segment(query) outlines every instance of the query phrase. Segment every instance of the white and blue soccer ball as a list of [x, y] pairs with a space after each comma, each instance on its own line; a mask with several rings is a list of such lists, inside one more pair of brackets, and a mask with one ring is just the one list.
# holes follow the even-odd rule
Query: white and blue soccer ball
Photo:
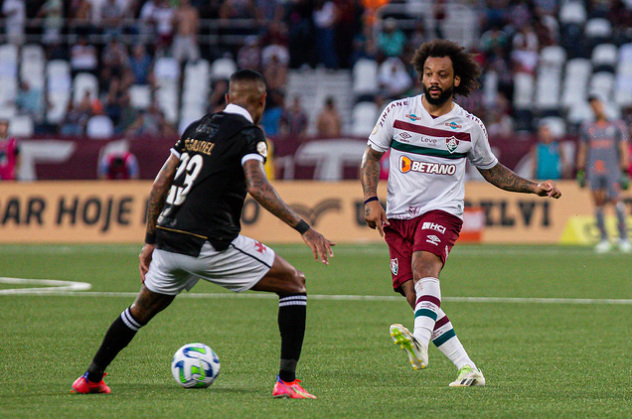
[[183, 346], [175, 353], [171, 365], [171, 370], [174, 378], [178, 384], [185, 388], [205, 388], [211, 385], [215, 381], [219, 374], [220, 370], [220, 362], [218, 357], [214, 351], [207, 345], [200, 343], [191, 343]]

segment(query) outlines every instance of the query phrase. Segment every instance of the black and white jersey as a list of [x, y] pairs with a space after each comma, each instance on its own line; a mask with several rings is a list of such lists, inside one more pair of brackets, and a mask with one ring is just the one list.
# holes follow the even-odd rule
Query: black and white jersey
[[241, 229], [240, 218], [247, 190], [243, 165], [247, 160], [254, 159], [264, 162], [267, 156], [267, 144], [262, 130], [253, 124], [251, 116], [244, 108], [230, 103], [223, 112], [205, 116], [189, 126], [171, 151], [180, 161], [164, 207], [158, 219], [156, 246], [161, 249], [193, 256], [198, 256], [202, 246], [207, 239], [217, 250], [225, 250], [238, 235]]

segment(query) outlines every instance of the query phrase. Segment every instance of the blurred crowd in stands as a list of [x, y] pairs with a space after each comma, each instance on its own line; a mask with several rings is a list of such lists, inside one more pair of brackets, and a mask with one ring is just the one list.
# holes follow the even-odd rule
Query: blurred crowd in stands
[[[19, 110], [32, 116], [36, 132], [84, 136], [88, 119], [95, 115], [105, 115], [112, 120], [115, 134], [175, 136], [181, 129], [178, 118], [168, 118], [154, 96], [146, 110], [130, 107], [130, 88], [140, 85], [156, 89], [153, 64], [161, 57], [173, 57], [184, 68], [184, 64], [228, 58], [234, 61], [237, 68], [248, 68], [263, 72], [269, 87], [267, 110], [262, 123], [268, 136], [287, 135], [300, 139], [307, 136], [308, 120], [314, 119], [315, 136], [333, 138], [350, 133], [344, 132], [343, 117], [334, 97], [327, 97], [317, 115], [308, 116], [299, 96], [290, 96], [287, 91], [289, 72], [317, 68], [326, 71], [352, 70], [359, 60], [373, 60], [379, 68], [376, 91], [368, 95], [355, 97], [354, 102], [373, 101], [380, 110], [386, 102], [419, 91], [417, 77], [409, 63], [414, 51], [422, 42], [438, 37], [452, 37], [448, 25], [451, 1], [422, 2], [432, 4], [432, 25], [428, 25], [428, 16], [409, 16], [405, 12], [381, 13], [386, 5], [415, 3], [406, 1], [366, 0], [3, 0], [1, 9], [4, 19], [4, 42], [17, 45], [38, 44], [44, 45], [46, 60], [67, 60], [73, 77], [84, 72], [98, 77], [99, 95], [95, 97], [88, 92], [77, 100], [70, 100], [61, 121], [53, 123], [46, 116], [50, 105], [44, 89], [31, 87], [25, 80], [19, 83], [16, 100]], [[547, 46], [563, 46], [568, 58], [589, 57], [592, 47], [577, 33], [584, 29], [561, 19], [560, 10], [567, 0], [466, 0], [459, 3], [476, 11], [478, 20], [474, 42], [467, 48], [477, 56], [484, 70], [481, 88], [468, 98], [457, 98], [458, 102], [485, 122], [490, 136], [508, 137], [517, 132], [536, 132], [536, 117], [561, 117], [560, 111], [539, 115], [532, 110], [525, 112], [515, 106], [516, 80], [523, 74], [534, 76], [538, 73], [540, 52]], [[621, 0], [591, 0], [580, 3], [588, 18], [604, 18], [611, 23], [611, 35], [606, 41], [621, 45], [632, 41], [632, 4]], [[223, 108], [227, 83], [225, 79], [213, 79], [205, 110], [213, 113]], [[492, 82], [485, 74], [495, 75]]]

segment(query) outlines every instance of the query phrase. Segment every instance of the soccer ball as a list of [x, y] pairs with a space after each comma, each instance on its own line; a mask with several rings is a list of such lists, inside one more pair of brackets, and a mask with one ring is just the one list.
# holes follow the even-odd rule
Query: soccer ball
[[220, 370], [220, 365], [219, 358], [211, 348], [204, 344], [200, 343], [192, 343], [183, 346], [175, 353], [171, 365], [171, 370], [174, 378], [178, 384], [185, 388], [205, 388], [211, 385], [215, 381], [219, 374]]

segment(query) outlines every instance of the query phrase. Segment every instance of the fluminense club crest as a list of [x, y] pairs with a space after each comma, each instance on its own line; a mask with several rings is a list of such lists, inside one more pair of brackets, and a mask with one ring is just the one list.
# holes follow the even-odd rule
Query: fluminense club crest
[[455, 137], [453, 136], [449, 138], [445, 138], [447, 150], [451, 153], [453, 153], [457, 148], [459, 144], [459, 140]]
[[398, 259], [396, 258], [390, 260], [390, 268], [393, 275], [397, 275], [398, 271]]

